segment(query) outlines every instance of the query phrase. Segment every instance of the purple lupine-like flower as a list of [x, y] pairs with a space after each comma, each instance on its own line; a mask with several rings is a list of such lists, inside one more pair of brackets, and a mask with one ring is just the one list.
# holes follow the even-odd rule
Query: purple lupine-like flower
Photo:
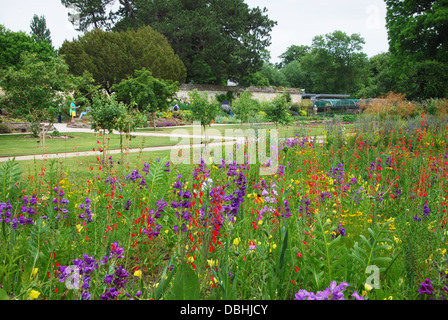
[[425, 202], [423, 209], [423, 216], [429, 216], [431, 211], [430, 210], [429, 205], [426, 203]]
[[124, 248], [118, 246], [118, 242], [114, 242], [112, 245], [111, 251], [110, 254], [109, 259], [113, 259], [114, 257], [118, 259], [123, 258], [124, 258], [123, 252], [124, 254]]
[[432, 285], [431, 284], [431, 280], [427, 278], [424, 282], [421, 283], [421, 287], [422, 288], [418, 289], [419, 294], [424, 295], [422, 294], [430, 295], [432, 294], [434, 289]]

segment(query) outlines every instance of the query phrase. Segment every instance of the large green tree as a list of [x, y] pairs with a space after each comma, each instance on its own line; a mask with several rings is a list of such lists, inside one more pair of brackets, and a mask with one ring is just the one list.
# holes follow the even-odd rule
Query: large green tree
[[[391, 67], [396, 80], [404, 84], [401, 88], [404, 93], [423, 98], [430, 93], [435, 97], [445, 96], [446, 92], [442, 86], [435, 86], [433, 85], [437, 80], [439, 73], [435, 71], [433, 62], [439, 65], [448, 65], [448, 0], [386, 0], [387, 11], [386, 20], [386, 24], [388, 31], [389, 45], [389, 49], [391, 53]], [[417, 92], [415, 86], [407, 86], [409, 75], [413, 75], [424, 74], [423, 70], [430, 70], [435, 79], [428, 79], [420, 81]], [[432, 87], [427, 89], [425, 83], [427, 83]], [[415, 77], [412, 81], [419, 81]], [[440, 90], [433, 91], [436, 87]]]
[[37, 42], [38, 41], [46, 41], [51, 45], [52, 43], [50, 30], [47, 28], [46, 24], [46, 20], [44, 16], [40, 16], [34, 15], [32, 19], [30, 24], [31, 34]]
[[292, 46], [288, 47], [286, 51], [280, 55], [281, 61], [278, 65], [279, 68], [282, 68], [294, 61], [300, 62], [304, 56], [308, 54], [310, 52], [311, 48], [310, 46], [302, 45], [290, 45]]
[[390, 61], [390, 53], [388, 52], [386, 53], [381, 53], [374, 56], [369, 59], [368, 66], [369, 73], [367, 85], [358, 92], [357, 96], [361, 98], [372, 98], [384, 96], [389, 92], [397, 90], [397, 85], [395, 81], [391, 70]]
[[121, 7], [117, 13], [119, 20], [115, 26], [115, 30], [124, 30], [145, 25], [149, 25], [159, 32], [165, 35], [175, 52], [183, 61], [187, 69], [187, 82], [223, 84], [229, 79], [238, 82], [249, 74], [258, 71], [263, 63], [263, 50], [270, 45], [270, 32], [276, 23], [268, 18], [266, 9], [251, 8], [242, 0], [159, 0], [155, 1], [127, 0], [120, 1]]
[[50, 126], [45, 130], [41, 130], [43, 121], [52, 124], [58, 113], [58, 105], [63, 104], [68, 92], [74, 89], [75, 83], [75, 79], [68, 71], [68, 67], [61, 57], [52, 57], [47, 61], [43, 61], [34, 53], [24, 53], [21, 58], [22, 66], [18, 69], [11, 67], [3, 71], [0, 80], [0, 86], [5, 91], [5, 95], [0, 102], [14, 116], [31, 123], [35, 135], [42, 134], [42, 145], [45, 146], [45, 133], [49, 130]]
[[316, 92], [325, 93], [345, 94], [356, 92], [367, 83], [367, 65], [368, 59], [366, 54], [362, 52], [362, 46], [365, 42], [363, 38], [358, 34], [348, 35], [344, 32], [336, 30], [334, 32], [323, 35], [316, 36], [312, 42], [312, 48], [310, 53], [302, 57], [301, 64], [310, 75], [313, 83], [313, 88]]
[[64, 56], [71, 72], [76, 75], [82, 75], [86, 70], [90, 72], [95, 80], [99, 84], [110, 93], [113, 85], [118, 83], [122, 80], [134, 75], [134, 71], [144, 68], [148, 69], [154, 77], [162, 79], [183, 82], [186, 77], [186, 70], [182, 62], [170, 46], [165, 37], [148, 26], [139, 29], [120, 32], [106, 32], [99, 29], [95, 29], [72, 41], [65, 41], [58, 52]]
[[35, 41], [33, 37], [23, 32], [14, 32], [5, 28], [4, 26], [0, 24], [0, 70], [11, 66], [15, 68], [20, 68], [22, 64], [21, 59], [21, 53], [36, 53], [38, 58], [41, 60], [48, 61], [52, 58], [58, 56], [51, 44], [46, 41]]

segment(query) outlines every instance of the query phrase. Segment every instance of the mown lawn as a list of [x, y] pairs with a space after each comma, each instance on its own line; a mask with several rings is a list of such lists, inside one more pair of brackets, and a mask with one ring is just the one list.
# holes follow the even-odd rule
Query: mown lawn
[[[22, 135], [0, 135], [0, 144], [2, 147], [0, 150], [0, 157], [43, 154], [89, 151], [93, 149], [103, 148], [103, 138], [100, 134], [90, 133], [67, 133], [70, 139], [45, 139], [46, 148], [41, 147], [41, 138], [33, 138], [26, 134]], [[129, 142], [129, 148], [151, 147], [162, 146], [176, 145], [178, 141], [173, 141], [168, 137], [150, 137], [134, 136]], [[106, 144], [109, 149], [120, 149], [120, 135], [106, 134]], [[123, 139], [124, 146], [127, 146], [128, 140]]]

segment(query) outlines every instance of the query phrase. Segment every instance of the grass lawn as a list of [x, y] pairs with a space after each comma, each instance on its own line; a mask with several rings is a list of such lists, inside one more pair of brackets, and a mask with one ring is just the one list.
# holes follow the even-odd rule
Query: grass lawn
[[[103, 146], [103, 137], [98, 134], [92, 133], [66, 133], [73, 138], [67, 139], [45, 139], [46, 148], [40, 147], [40, 138], [30, 138], [29, 135], [0, 135], [0, 144], [2, 147], [0, 150], [0, 157], [10, 156], [29, 155], [52, 153], [60, 153], [73, 152], [90, 151], [94, 148], [97, 149]], [[129, 143], [130, 148], [150, 147], [176, 145], [179, 141], [171, 141], [169, 137], [149, 137], [135, 136]], [[109, 144], [109, 149], [120, 149], [120, 135], [106, 134], [106, 145]], [[127, 146], [127, 140], [123, 139], [123, 145]]]

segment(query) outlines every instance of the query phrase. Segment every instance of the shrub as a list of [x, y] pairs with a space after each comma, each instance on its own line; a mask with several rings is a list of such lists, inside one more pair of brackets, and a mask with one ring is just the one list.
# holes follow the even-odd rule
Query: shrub
[[397, 93], [390, 92], [384, 97], [360, 104], [360, 110], [368, 114], [374, 114], [379, 115], [380, 119], [384, 119], [389, 117], [410, 118], [417, 116], [421, 112], [421, 107], [415, 103], [405, 100], [405, 95]]
[[11, 130], [6, 124], [0, 123], [0, 134], [10, 133], [12, 132]]

